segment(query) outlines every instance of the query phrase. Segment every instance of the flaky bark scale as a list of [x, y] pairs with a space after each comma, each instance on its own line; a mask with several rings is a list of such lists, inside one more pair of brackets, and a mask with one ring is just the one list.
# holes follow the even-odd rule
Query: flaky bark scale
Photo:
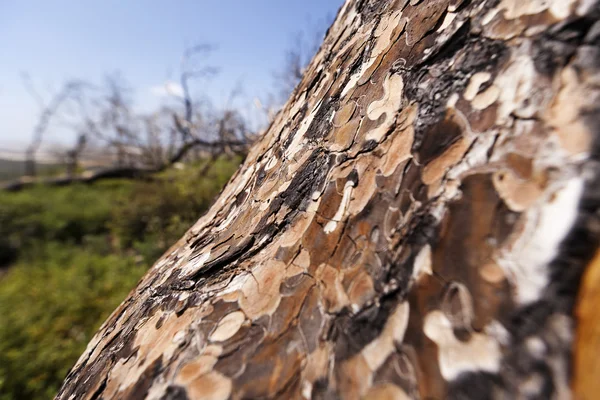
[[[447, 0], [347, 1], [291, 98], [212, 207], [150, 271], [101, 328], [67, 378], [57, 398], [200, 398], [204, 399], [275, 398], [536, 398], [570, 396], [572, 374], [586, 374], [570, 363], [575, 331], [574, 306], [581, 275], [596, 251], [598, 240], [598, 186], [599, 10], [596, 2], [587, 0], [521, 1]], [[593, 341], [578, 343], [577, 350], [587, 351]]]

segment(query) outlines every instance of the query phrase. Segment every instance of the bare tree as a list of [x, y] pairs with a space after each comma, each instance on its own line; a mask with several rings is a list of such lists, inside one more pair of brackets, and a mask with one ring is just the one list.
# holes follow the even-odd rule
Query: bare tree
[[75, 145], [71, 148], [66, 151], [66, 172], [67, 176], [71, 177], [75, 175], [79, 166], [81, 156], [87, 144], [88, 139], [86, 134], [83, 133], [78, 135]]
[[131, 98], [132, 92], [124, 78], [118, 73], [113, 73], [105, 76], [103, 85], [95, 88], [94, 95], [81, 109], [83, 120], [81, 129], [87, 132], [88, 136], [92, 137], [108, 146], [114, 152], [117, 167], [131, 167], [136, 163], [142, 141], [140, 118], [133, 111]]
[[85, 125], [94, 136], [116, 150], [118, 167], [131, 167], [135, 166], [152, 170], [160, 170], [184, 159], [192, 149], [203, 148], [212, 153], [220, 154], [224, 152], [242, 153], [246, 151], [251, 138], [244, 120], [237, 111], [230, 107], [230, 101], [224, 110], [209, 115], [194, 98], [191, 87], [194, 82], [203, 82], [218, 73], [216, 68], [205, 65], [207, 54], [211, 51], [211, 47], [206, 45], [198, 45], [186, 49], [182, 58], [180, 69], [180, 77], [181, 93], [171, 93], [180, 105], [166, 105], [150, 115], [140, 115], [133, 112], [127, 91], [127, 86], [120, 77], [107, 76], [103, 98], [96, 102], [98, 121], [88, 117]]
[[306, 68], [318, 50], [323, 40], [326, 30], [332, 22], [332, 17], [327, 17], [314, 22], [309, 19], [305, 25], [304, 29], [295, 33], [292, 38], [291, 44], [284, 54], [284, 61], [280, 70], [274, 73], [275, 86], [279, 92], [271, 102], [275, 101], [280, 104], [286, 101], [294, 89], [300, 82], [304, 74]]
[[[189, 159], [192, 152], [213, 158], [222, 154], [233, 155], [244, 155], [256, 137], [234, 103], [240, 92], [239, 86], [234, 89], [224, 107], [213, 109], [206, 100], [200, 101], [194, 97], [192, 86], [208, 81], [219, 71], [205, 62], [212, 48], [207, 45], [196, 45], [185, 50], [180, 67], [180, 88], [174, 92], [169, 86], [167, 90], [177, 102], [169, 102], [155, 112], [145, 115], [133, 111], [132, 91], [123, 77], [117, 73], [108, 74], [100, 86], [77, 80], [67, 82], [46, 105], [25, 76], [24, 81], [33, 98], [41, 105], [42, 113], [27, 151], [27, 171], [29, 175], [35, 175], [35, 155], [52, 118], [61, 119], [71, 105], [70, 121], [64, 125], [77, 133], [76, 145], [66, 150], [61, 149], [57, 154], [64, 159], [67, 167], [67, 176], [40, 180], [20, 179], [1, 186], [6, 190], [18, 190], [35, 183], [62, 184], [73, 182], [90, 182], [107, 177], [135, 177], [164, 170], [176, 163]], [[115, 165], [78, 177], [74, 176], [84, 150], [90, 143], [94, 146], [103, 145], [114, 155]]]
[[196, 131], [198, 130], [196, 125], [194, 119], [198, 114], [190, 89], [191, 80], [197, 81], [207, 79], [213, 76], [218, 72], [217, 68], [205, 64], [205, 59], [209, 53], [213, 50], [212, 46], [205, 44], [200, 44], [187, 48], [184, 52], [180, 66], [180, 84], [183, 92], [181, 98], [184, 110], [182, 116], [174, 111], [173, 116], [175, 125], [182, 136], [183, 141], [193, 140], [198, 135]]
[[30, 78], [26, 73], [22, 75], [25, 88], [37, 103], [41, 111], [38, 119], [33, 131], [31, 141], [26, 150], [25, 175], [32, 176], [36, 176], [36, 155], [42, 143], [44, 135], [53, 120], [61, 110], [59, 109], [77, 95], [85, 85], [83, 81], [77, 80], [66, 81], [56, 93], [52, 95], [49, 102], [44, 101], [43, 97], [36, 90]]
[[239, 92], [236, 87], [230, 95], [225, 108], [216, 116], [210, 119], [203, 118], [191, 93], [190, 86], [193, 81], [202, 81], [213, 76], [218, 72], [217, 68], [205, 65], [205, 59], [212, 49], [209, 45], [202, 44], [191, 47], [185, 50], [180, 67], [180, 82], [183, 92], [181, 98], [183, 105], [183, 113], [173, 112], [174, 125], [181, 135], [182, 143], [180, 150], [173, 155], [171, 162], [177, 161], [190, 149], [197, 146], [206, 148], [218, 153], [228, 150], [238, 153], [245, 152], [247, 148], [249, 138], [246, 125], [238, 112], [231, 108], [232, 102]]
[[265, 99], [261, 100], [257, 98], [254, 99], [255, 107], [265, 115], [267, 122], [271, 123], [274, 119], [277, 113], [296, 87], [300, 82], [309, 63], [318, 50], [324, 37], [326, 29], [332, 22], [332, 18], [328, 15], [325, 19], [318, 19], [316, 23], [308, 19], [304, 29], [294, 33], [291, 38], [291, 45], [285, 50], [282, 66], [277, 70], [273, 72], [273, 85], [274, 91], [268, 94]]

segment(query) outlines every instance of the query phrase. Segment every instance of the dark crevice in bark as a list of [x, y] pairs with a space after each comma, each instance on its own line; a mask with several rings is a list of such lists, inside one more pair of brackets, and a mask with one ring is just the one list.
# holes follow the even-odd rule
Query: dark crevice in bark
[[228, 251], [220, 257], [213, 260], [207, 263], [191, 276], [190, 279], [198, 279], [205, 276], [214, 270], [219, 270], [226, 266], [230, 265], [237, 261], [241, 261], [241, 257], [253, 247], [255, 240], [255, 236], [250, 236], [231, 251]]
[[101, 398], [102, 394], [104, 391], [105, 390], [108, 379], [108, 376], [106, 376], [102, 381], [99, 387], [92, 395], [90, 399], [91, 400], [97, 400]]
[[558, 69], [563, 67], [569, 63], [583, 43], [598, 46], [598, 42], [599, 36], [595, 35], [593, 40], [586, 40], [591, 29], [596, 25], [596, 30], [598, 27], [598, 15], [600, 11], [596, 10], [589, 14], [578, 18], [574, 18], [556, 26], [548, 31], [539, 34], [534, 40], [533, 58], [536, 69], [541, 73], [551, 77]]
[[189, 400], [186, 391], [183, 387], [175, 385], [171, 385], [169, 386], [168, 386], [164, 394], [160, 399], [161, 400]]
[[331, 340], [335, 343], [335, 358], [336, 362], [341, 362], [350, 358], [359, 352], [369, 343], [379, 336], [393, 308], [398, 303], [398, 297], [395, 292], [380, 296], [377, 302], [365, 307], [356, 313], [351, 312], [347, 307], [334, 319], [328, 337]]
[[[409, 68], [406, 79], [407, 84], [405, 90], [408, 99], [419, 104], [418, 115], [415, 126], [415, 139], [413, 143], [413, 151], [418, 152], [421, 146], [427, 130], [444, 119], [446, 115], [446, 104], [451, 94], [463, 92], [471, 75], [481, 71], [492, 71], [506, 61], [508, 51], [506, 45], [502, 42], [479, 37], [470, 33], [471, 26], [468, 20], [463, 25], [452, 37], [448, 43], [422, 63], [413, 68]], [[426, 89], [421, 88], [422, 83], [428, 73], [429, 69], [436, 69], [443, 72], [441, 76], [431, 80], [431, 86]], [[460, 51], [463, 56], [461, 63], [449, 68], [448, 61]]]

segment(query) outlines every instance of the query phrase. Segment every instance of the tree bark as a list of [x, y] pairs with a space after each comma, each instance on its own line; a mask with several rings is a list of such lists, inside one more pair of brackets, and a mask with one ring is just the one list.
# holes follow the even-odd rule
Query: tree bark
[[[575, 335], [577, 327], [598, 327], [578, 322], [575, 316], [587, 297], [576, 303], [583, 272], [594, 256], [600, 238], [598, 160], [600, 27], [598, 2], [587, 0], [522, 1], [516, 0], [348, 0], [342, 7], [321, 48], [286, 105], [209, 211], [159, 260], [100, 329], [66, 379], [57, 398], [241, 399], [274, 398], [400, 398], [567, 398], [575, 389], [579, 398], [589, 398], [597, 346], [592, 335]], [[593, 276], [582, 281], [593, 286]]]

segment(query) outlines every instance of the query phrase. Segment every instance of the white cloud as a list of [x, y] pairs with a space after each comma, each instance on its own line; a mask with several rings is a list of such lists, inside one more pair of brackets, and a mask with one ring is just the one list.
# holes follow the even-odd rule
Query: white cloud
[[150, 88], [151, 93], [159, 97], [167, 97], [169, 96], [183, 98], [184, 94], [183, 88], [179, 83], [172, 81], [166, 81], [161, 85], [154, 86]]

